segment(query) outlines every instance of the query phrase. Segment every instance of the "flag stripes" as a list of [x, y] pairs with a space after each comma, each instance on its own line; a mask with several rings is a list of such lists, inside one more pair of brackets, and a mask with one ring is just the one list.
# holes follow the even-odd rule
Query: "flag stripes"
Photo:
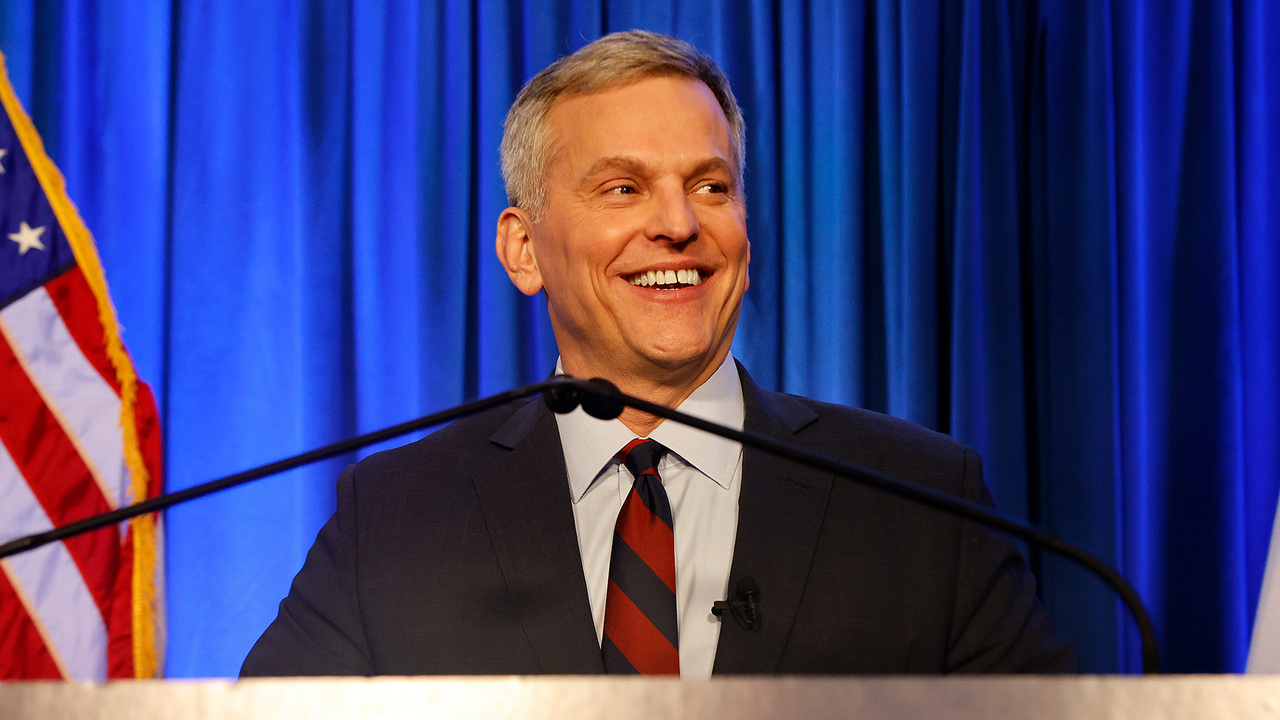
[[[39, 288], [0, 311], [0, 320], [19, 357], [24, 359], [27, 372], [46, 399], [51, 411], [59, 418], [68, 438], [76, 446], [112, 510], [130, 501], [133, 480], [125, 464], [120, 428], [101, 422], [102, 417], [119, 417], [121, 412], [119, 389], [103, 378], [101, 365], [106, 365], [105, 353], [99, 353], [100, 361], [96, 364], [82, 349], [82, 344], [73, 334], [65, 314], [56, 305], [51, 292]], [[64, 291], [78, 286], [89, 292], [78, 270], [74, 269], [56, 280]], [[84, 302], [84, 298], [64, 297], [64, 305], [74, 308], [73, 302]], [[80, 278], [79, 282], [65, 280], [68, 276]]]
[[[0, 346], [0, 386], [6, 389], [0, 396], [0, 438], [17, 476], [25, 479], [34, 505], [28, 512], [34, 514], [37, 508], [44, 516], [44, 529], [73, 522], [111, 509], [76, 447], [64, 430], [56, 415], [25, 371], [19, 356], [14, 353], [5, 324], [0, 320], [0, 334], [6, 339]], [[108, 614], [114, 575], [118, 570], [119, 541], [115, 531], [106, 528], [61, 542], [86, 583], [102, 617]], [[25, 557], [16, 556], [5, 561], [14, 564]], [[10, 530], [17, 537], [26, 532]], [[22, 491], [18, 488], [11, 491], [16, 495]]]
[[[107, 658], [103, 650], [109, 642], [104, 616], [98, 600], [89, 589], [78, 566], [64, 543], [55, 543], [4, 560], [9, 578], [20, 592], [27, 619], [50, 644], [45, 651], [52, 655], [56, 665], [67, 673], [68, 678], [106, 677]], [[0, 511], [0, 524], [21, 534], [46, 531], [53, 527], [34, 496], [29, 492], [22, 498], [22, 484], [14, 484], [6, 494], [6, 508]], [[8, 469], [3, 467], [10, 458], [0, 452], [0, 473]]]
[[73, 267], [51, 279], [43, 286], [65, 328], [74, 340], [84, 359], [88, 361], [103, 381], [119, 399], [122, 392], [122, 387], [109, 359], [100, 324], [95, 317], [76, 311], [80, 307], [91, 306], [95, 301], [93, 292], [80, 268]]
[[7, 675], [28, 679], [44, 679], [53, 680], [71, 676], [69, 672], [55, 660], [48, 648], [53, 646], [32, 620], [26, 608], [24, 599], [19, 596], [8, 576], [8, 567], [0, 563], [0, 626], [6, 629], [0, 636], [0, 657], [10, 658], [11, 668]]

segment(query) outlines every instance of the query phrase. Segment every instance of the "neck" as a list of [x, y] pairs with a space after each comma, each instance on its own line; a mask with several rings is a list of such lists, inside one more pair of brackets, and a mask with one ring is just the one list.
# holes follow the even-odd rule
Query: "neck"
[[[647, 387], [615, 383], [622, 392], [670, 408], [677, 408], [701, 383], [687, 387], [675, 388], [664, 386]], [[627, 406], [619, 417], [620, 421], [638, 437], [646, 437], [663, 422], [663, 418]]]
[[[601, 377], [610, 381], [622, 392], [668, 408], [676, 408], [699, 387], [717, 371], [727, 354], [727, 349], [725, 354], [692, 372], [688, 370], [665, 373], [623, 373], [611, 368], [604, 372], [593, 372], [588, 368], [580, 368], [562, 357], [562, 366], [565, 372], [573, 376], [586, 378]], [[625, 426], [639, 437], [646, 437], [663, 422], [662, 418], [627, 406], [618, 418]]]

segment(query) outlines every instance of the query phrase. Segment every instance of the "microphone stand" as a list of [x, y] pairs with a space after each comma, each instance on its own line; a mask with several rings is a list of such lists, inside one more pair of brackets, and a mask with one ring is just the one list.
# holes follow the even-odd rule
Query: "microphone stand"
[[142, 515], [167, 509], [172, 506], [245, 484], [274, 474], [347, 453], [418, 430], [444, 423], [539, 393], [567, 382], [562, 376], [542, 382], [504, 392], [377, 431], [362, 435], [239, 473], [139, 502], [46, 531], [15, 539], [0, 545], [0, 559]]
[[1119, 595], [1136, 620], [1142, 641], [1143, 674], [1159, 674], [1159, 660], [1154, 628], [1137, 592], [1117, 571], [1088, 553], [1048, 533], [1002, 515], [980, 504], [815, 453], [758, 433], [731, 429], [621, 392], [612, 383], [602, 379], [583, 380], [561, 375], [545, 381], [514, 389], [255, 468], [124, 507], [49, 530], [0, 544], [0, 559], [188, 501], [422, 429], [450, 421], [539, 393], [550, 409], [559, 414], [570, 412], [581, 404], [585, 412], [600, 419], [616, 419], [627, 406], [708, 432], [947, 512], [957, 514], [1025, 540], [1078, 563], [1100, 578]]
[[1000, 530], [1076, 562], [1094, 574], [1119, 595], [1137, 624], [1142, 644], [1142, 664], [1144, 674], [1160, 674], [1159, 652], [1153, 624], [1138, 593], [1116, 570], [1084, 550], [1042, 530], [1002, 515], [984, 505], [812, 452], [799, 446], [782, 442], [758, 433], [731, 429], [621, 392], [609, 381], [598, 378], [589, 380], [578, 380], [549, 388], [543, 393], [548, 406], [560, 413], [570, 412], [580, 403], [588, 414], [605, 419], [617, 417], [625, 406], [696, 428], [860, 483], [950, 513], [956, 514]]

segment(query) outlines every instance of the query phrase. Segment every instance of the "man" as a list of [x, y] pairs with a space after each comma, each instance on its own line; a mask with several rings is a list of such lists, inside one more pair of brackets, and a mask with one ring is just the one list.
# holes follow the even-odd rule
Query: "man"
[[[322, 531], [279, 614], [244, 662], [244, 675], [654, 672], [701, 679], [715, 673], [1057, 672], [1074, 670], [1076, 658], [1043, 616], [1021, 556], [1007, 539], [963, 521], [633, 410], [612, 421], [555, 413], [535, 399], [462, 420], [413, 445], [370, 457], [342, 473], [337, 512]], [[748, 278], [749, 247], [742, 190], [743, 121], [727, 81], [714, 63], [683, 42], [646, 32], [609, 35], [553, 65], [528, 83], [509, 111], [503, 143], [503, 171], [512, 205], [499, 217], [496, 249], [514, 284], [528, 296], [544, 291], [565, 374], [609, 379], [625, 392], [730, 425], [760, 432], [971, 499], [989, 501], [976, 454], [942, 435], [884, 416], [760, 390], [729, 354]], [[754, 624], [715, 616], [710, 608], [747, 576], [759, 587]]]

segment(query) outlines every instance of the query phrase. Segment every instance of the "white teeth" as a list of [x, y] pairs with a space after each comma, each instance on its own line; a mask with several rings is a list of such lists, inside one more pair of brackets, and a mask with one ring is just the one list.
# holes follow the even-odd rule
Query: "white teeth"
[[702, 283], [701, 271], [694, 269], [683, 269], [676, 271], [670, 270], [648, 271], [636, 274], [628, 279], [630, 283], [637, 286], [647, 287], [652, 286], [681, 285], [696, 286]]

